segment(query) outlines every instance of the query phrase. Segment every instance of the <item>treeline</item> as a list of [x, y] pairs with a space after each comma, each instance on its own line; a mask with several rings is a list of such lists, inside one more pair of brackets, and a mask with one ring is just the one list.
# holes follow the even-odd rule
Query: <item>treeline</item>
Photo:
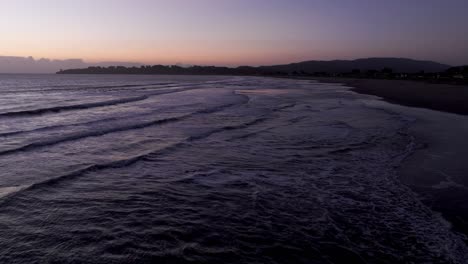
[[390, 68], [384, 68], [380, 70], [372, 70], [362, 71], [359, 69], [354, 69], [350, 72], [338, 73], [316, 72], [312, 74], [301, 72], [292, 73], [292, 75], [301, 76], [328, 77], [358, 78], [379, 79], [389, 79], [412, 80], [418, 80], [442, 83], [468, 84], [468, 66], [461, 66], [457, 67], [452, 67], [444, 71], [438, 72], [428, 72], [422, 71], [411, 73], [396, 72]]
[[174, 65], [171, 66], [157, 65], [152, 66], [130, 67], [119, 66], [101, 67], [91, 67], [80, 69], [61, 70], [57, 74], [135, 74], [158, 75], [231, 75], [254, 76], [293, 76], [316, 77], [336, 77], [357, 78], [390, 79], [425, 80], [437, 82], [462, 83], [468, 83], [468, 66], [452, 67], [440, 72], [427, 72], [423, 71], [406, 73], [396, 71], [391, 68], [387, 67], [380, 69], [363, 70], [359, 69], [338, 72], [322, 71], [308, 72], [297, 67], [289, 68], [274, 66], [267, 66], [257, 67], [243, 66], [234, 68], [211, 66], [200, 66], [182, 67]]
[[362, 73], [377, 73], [389, 71], [401, 73], [403, 72], [414, 73], [421, 71], [432, 72], [440, 72], [449, 69], [451, 66], [429, 61], [424, 61], [402, 58], [364, 58], [366, 59], [346, 60], [318, 61], [308, 61], [279, 65], [262, 66], [258, 67], [242, 66], [234, 68], [211, 66], [193, 66], [189, 67], [157, 65], [151, 65], [126, 67], [122, 66], [100, 67], [90, 67], [81, 69], [62, 70], [58, 73], [65, 74], [177, 74], [200, 75], [319, 75], [322, 73], [330, 74], [349, 73], [356, 69]]
[[130, 67], [119, 66], [101, 67], [91, 67], [80, 69], [59, 70], [58, 74], [137, 74], [160, 75], [269, 75], [267, 74], [276, 75], [285, 75], [289, 73], [285, 72], [273, 72], [266, 70], [261, 70], [255, 67], [243, 66], [235, 68], [211, 66], [200, 66], [182, 67], [174, 65], [169, 66], [161, 65], [151, 65], [153, 66]]

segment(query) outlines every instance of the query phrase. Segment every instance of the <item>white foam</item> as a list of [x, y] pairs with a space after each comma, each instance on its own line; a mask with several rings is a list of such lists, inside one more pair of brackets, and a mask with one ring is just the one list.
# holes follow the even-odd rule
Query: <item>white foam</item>
[[15, 193], [22, 190], [23, 189], [27, 187], [27, 186], [22, 185], [20, 186], [14, 186], [4, 187], [0, 187], [0, 198], [6, 197], [7, 196], [13, 193]]

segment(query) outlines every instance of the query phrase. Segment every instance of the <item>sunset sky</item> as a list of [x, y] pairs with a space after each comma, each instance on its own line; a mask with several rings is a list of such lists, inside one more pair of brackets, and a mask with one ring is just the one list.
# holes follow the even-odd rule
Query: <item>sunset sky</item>
[[172, 64], [176, 63], [228, 65], [254, 65], [283, 63], [316, 59], [348, 59], [364, 57], [404, 57], [433, 60], [450, 64], [468, 64], [468, 0], [288, 0], [129, 0], [0, 0], [0, 56], [30, 56], [56, 59], [81, 58], [89, 62], [106, 61], [128, 61], [156, 64]]

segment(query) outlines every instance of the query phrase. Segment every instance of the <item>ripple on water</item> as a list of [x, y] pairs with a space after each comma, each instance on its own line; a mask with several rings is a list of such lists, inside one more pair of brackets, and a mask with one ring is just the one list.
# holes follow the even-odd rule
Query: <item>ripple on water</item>
[[[406, 133], [408, 120], [398, 115], [362, 106], [350, 95], [335, 87], [329, 91], [326, 85], [307, 82], [274, 79], [240, 78], [237, 82], [215, 86], [224, 90], [209, 98], [220, 103], [239, 97], [234, 91], [242, 87], [242, 94], [250, 99], [212, 111], [207, 111], [162, 125], [122, 131], [110, 135], [96, 135], [73, 142], [65, 141], [41, 149], [29, 150], [16, 154], [25, 160], [38, 161], [38, 151], [42, 156], [72, 153], [70, 164], [93, 153], [104, 161], [111, 155], [126, 158], [132, 153], [141, 154], [135, 161], [93, 165], [71, 177], [61, 177], [48, 182], [36, 175], [24, 179], [38, 178], [42, 183], [29, 188], [7, 187], [0, 189], [0, 194], [10, 194], [0, 205], [0, 262], [11, 263], [312, 263], [462, 263], [468, 255], [461, 237], [451, 231], [447, 222], [424, 206], [410, 190], [399, 182], [395, 174], [395, 168], [405, 156], [411, 153], [412, 137]], [[211, 90], [206, 89], [172, 97], [173, 102], [206, 99]], [[173, 138], [176, 146], [154, 151], [156, 139], [172, 143]], [[30, 163], [30, 167], [51, 169], [47, 175], [61, 172], [51, 160], [48, 167]], [[102, 149], [116, 144], [127, 150], [127, 155]], [[15, 175], [29, 170], [19, 168]], [[330, 99], [333, 93], [342, 100]], [[302, 89], [287, 90], [293, 85]], [[266, 86], [268, 89], [248, 90]]]

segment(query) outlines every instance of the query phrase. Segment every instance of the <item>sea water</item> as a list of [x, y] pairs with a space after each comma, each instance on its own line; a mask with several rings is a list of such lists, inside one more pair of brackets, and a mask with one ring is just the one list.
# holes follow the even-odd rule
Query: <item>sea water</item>
[[0, 75], [0, 263], [465, 263], [468, 251], [460, 235], [454, 233], [444, 219], [421, 203], [416, 194], [400, 182], [396, 170], [403, 159], [414, 151], [415, 138], [407, 131], [413, 120], [410, 116], [365, 104], [363, 97], [338, 84], [323, 84], [314, 81], [251, 77], [199, 76], [48, 75]]

